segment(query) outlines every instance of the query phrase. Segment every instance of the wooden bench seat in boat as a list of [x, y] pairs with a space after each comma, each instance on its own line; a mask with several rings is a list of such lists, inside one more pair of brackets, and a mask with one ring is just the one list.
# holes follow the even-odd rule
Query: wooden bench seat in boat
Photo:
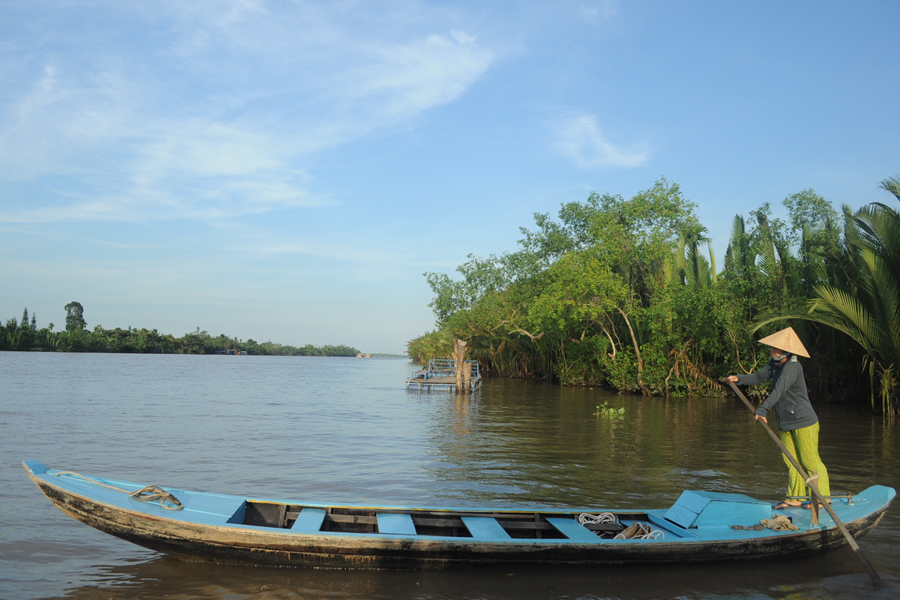
[[320, 531], [326, 516], [326, 512], [324, 509], [310, 508], [303, 508], [291, 528], [292, 531], [303, 533], [316, 533]]
[[573, 519], [561, 517], [548, 517], [546, 520], [567, 537], [573, 540], [588, 542], [596, 542], [600, 540], [600, 537]]
[[471, 534], [473, 538], [492, 540], [508, 540], [512, 538], [494, 517], [481, 517], [463, 516], [462, 520], [465, 525]]
[[415, 526], [411, 515], [402, 513], [380, 513], [376, 513], [378, 529], [379, 533], [413, 535], [417, 534]]

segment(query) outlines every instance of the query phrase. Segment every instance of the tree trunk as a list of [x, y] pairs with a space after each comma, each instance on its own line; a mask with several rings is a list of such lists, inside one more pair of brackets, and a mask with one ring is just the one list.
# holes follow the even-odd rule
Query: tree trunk
[[455, 369], [457, 393], [468, 393], [469, 389], [469, 377], [466, 376], [466, 368], [465, 358], [467, 350], [467, 342], [459, 339], [455, 339], [453, 356], [455, 363]]
[[632, 327], [626, 313], [621, 308], [616, 307], [623, 317], [629, 330], [635, 350], [637, 362], [637, 382], [642, 391], [643, 395], [651, 397], [652, 393], [650, 390], [644, 383], [642, 379], [643, 364], [638, 343]]

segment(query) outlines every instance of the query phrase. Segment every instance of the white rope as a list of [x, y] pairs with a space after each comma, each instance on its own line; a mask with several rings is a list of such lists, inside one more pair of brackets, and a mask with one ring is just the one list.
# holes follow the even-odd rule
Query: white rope
[[[635, 522], [622, 532], [616, 535], [613, 539], [665, 539], [665, 533], [660, 530], [653, 530], [651, 526], [641, 522]], [[578, 521], [581, 525], [596, 524], [618, 524], [618, 518], [612, 513], [607, 512], [596, 515], [587, 513], [579, 514]], [[628, 537], [624, 534], [628, 532]]]
[[[660, 530], [653, 530], [651, 526], [641, 522], [635, 522], [624, 531], [615, 536], [614, 539], [665, 539], [665, 533]], [[630, 529], [634, 530], [634, 535], [626, 537], [625, 533]]]
[[619, 522], [613, 513], [606, 512], [598, 515], [583, 513], [578, 517], [578, 521], [581, 525], [592, 524], [615, 524]]

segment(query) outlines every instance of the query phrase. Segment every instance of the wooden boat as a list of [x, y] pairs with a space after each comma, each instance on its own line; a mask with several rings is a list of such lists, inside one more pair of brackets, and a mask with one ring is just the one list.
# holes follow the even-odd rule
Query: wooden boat
[[[241, 496], [161, 488], [48, 468], [39, 462], [27, 460], [23, 464], [30, 478], [62, 512], [95, 528], [150, 549], [192, 559], [287, 566], [375, 568], [441, 568], [480, 564], [553, 564], [598, 565], [703, 563], [800, 556], [839, 547], [847, 542], [823, 510], [818, 526], [809, 526], [810, 511], [799, 508], [774, 510], [771, 503], [744, 495], [696, 491], [684, 491], [670, 508], [655, 510], [561, 509], [508, 510], [491, 508], [416, 508], [339, 505], [291, 500], [264, 500]], [[835, 512], [855, 538], [866, 534], [876, 526], [896, 494], [893, 488], [875, 485], [852, 497], [832, 498]], [[790, 517], [797, 530], [777, 530], [760, 526], [760, 522], [771, 526], [776, 515]]]

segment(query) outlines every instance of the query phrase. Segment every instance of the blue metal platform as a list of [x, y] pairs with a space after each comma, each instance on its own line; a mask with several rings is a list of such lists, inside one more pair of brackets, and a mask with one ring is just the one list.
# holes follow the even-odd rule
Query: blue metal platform
[[[416, 371], [406, 383], [406, 389], [426, 390], [430, 391], [435, 389], [456, 390], [457, 386], [456, 371], [456, 361], [449, 359], [431, 359], [427, 368]], [[470, 370], [469, 391], [473, 392], [480, 389], [482, 381], [478, 360], [468, 360], [463, 362]]]

